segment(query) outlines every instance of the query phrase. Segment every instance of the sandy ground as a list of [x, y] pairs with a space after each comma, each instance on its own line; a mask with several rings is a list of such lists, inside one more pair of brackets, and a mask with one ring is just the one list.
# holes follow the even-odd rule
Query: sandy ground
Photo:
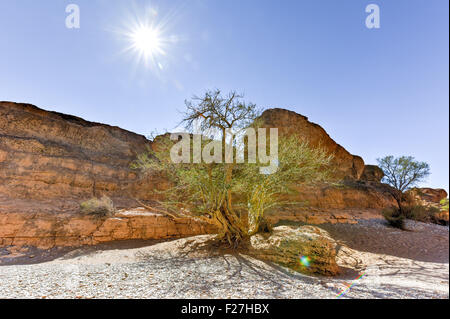
[[283, 267], [260, 261], [242, 254], [226, 252], [213, 252], [203, 247], [211, 236], [200, 236], [167, 242], [126, 242], [79, 249], [71, 251], [50, 251], [40, 257], [30, 258], [35, 252], [29, 252], [18, 258], [0, 258], [0, 298], [300, 298], [449, 298], [449, 227], [411, 222], [409, 226], [414, 231], [400, 231], [389, 227], [381, 220], [365, 220], [356, 225], [320, 225], [338, 241], [338, 260], [345, 272], [338, 278], [313, 277], [295, 273]]

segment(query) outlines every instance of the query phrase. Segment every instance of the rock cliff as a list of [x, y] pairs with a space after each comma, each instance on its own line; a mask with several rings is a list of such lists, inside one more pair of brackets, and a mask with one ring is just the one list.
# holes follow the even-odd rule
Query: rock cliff
[[12, 198], [39, 199], [61, 198], [74, 199], [87, 198], [104, 194], [112, 196], [124, 197], [124, 189], [130, 188], [137, 179], [136, 174], [129, 168], [130, 162], [134, 160], [137, 153], [142, 152], [152, 144], [145, 137], [119, 128], [97, 123], [89, 122], [77, 117], [58, 113], [45, 111], [31, 105], [6, 102], [0, 102], [0, 195]]
[[328, 153], [333, 155], [332, 163], [334, 170], [334, 175], [338, 180], [345, 179], [359, 180], [364, 170], [365, 165], [362, 158], [351, 154], [345, 149], [331, 138], [322, 127], [309, 121], [307, 117], [301, 115], [289, 110], [281, 109], [268, 109], [261, 115], [262, 127], [271, 128], [278, 128], [279, 136], [288, 136], [294, 133], [298, 135], [312, 147], [323, 147]]
[[[119, 208], [130, 209], [138, 206], [134, 198], [150, 200], [148, 189], [161, 186], [165, 181], [153, 176], [143, 180], [129, 166], [138, 154], [153, 146], [152, 142], [140, 135], [112, 126], [90, 122], [74, 116], [42, 110], [32, 105], [0, 101], [0, 245], [16, 244], [50, 246], [64, 242], [76, 245], [108, 240], [164, 238], [168, 236], [181, 237], [207, 231], [206, 226], [192, 227], [195, 223], [181, 226], [172, 221], [163, 222], [166, 228], [172, 230], [150, 231], [161, 227], [159, 217], [143, 218], [137, 215], [120, 216], [101, 221], [79, 216], [79, 203], [94, 196], [109, 195]], [[328, 222], [354, 222], [354, 215], [347, 213], [352, 210], [364, 211], [381, 209], [392, 204], [392, 199], [383, 185], [379, 183], [379, 174], [376, 169], [366, 166], [362, 158], [351, 154], [333, 140], [319, 125], [309, 122], [307, 118], [294, 112], [280, 109], [264, 111], [262, 118], [267, 127], [278, 127], [281, 135], [297, 132], [313, 146], [321, 146], [334, 156], [335, 179], [345, 181], [336, 185], [327, 185], [299, 189], [293, 199], [304, 203], [303, 209], [286, 210], [271, 212], [271, 220], [287, 219], [307, 222], [313, 224]], [[76, 231], [66, 225], [81, 225]], [[139, 222], [145, 226], [134, 227]]]

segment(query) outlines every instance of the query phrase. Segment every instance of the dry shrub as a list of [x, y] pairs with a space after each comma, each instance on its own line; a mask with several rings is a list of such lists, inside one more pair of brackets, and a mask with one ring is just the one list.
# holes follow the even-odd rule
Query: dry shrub
[[443, 211], [449, 211], [449, 199], [447, 198], [445, 198], [440, 201], [440, 210]]
[[440, 209], [436, 207], [432, 206], [415, 205], [402, 206], [402, 212], [397, 208], [394, 207], [383, 210], [382, 214], [391, 226], [401, 229], [404, 229], [404, 223], [405, 219], [408, 219], [426, 223], [442, 224], [439, 218]]
[[432, 206], [413, 205], [408, 207], [404, 208], [406, 218], [422, 222], [429, 223], [439, 223], [437, 219], [437, 215], [439, 214], [440, 210], [439, 208]]
[[258, 226], [258, 233], [267, 234], [272, 234], [273, 230], [273, 226], [272, 223], [265, 218], [262, 218]]
[[89, 215], [93, 215], [97, 217], [106, 217], [114, 215], [116, 210], [113, 202], [110, 198], [106, 196], [102, 196], [100, 199], [95, 197], [88, 200], [80, 204], [80, 209], [83, 214]]
[[382, 212], [383, 216], [391, 226], [396, 228], [403, 229], [404, 229], [405, 215], [400, 213], [399, 209], [392, 207], [390, 208], [384, 209]]

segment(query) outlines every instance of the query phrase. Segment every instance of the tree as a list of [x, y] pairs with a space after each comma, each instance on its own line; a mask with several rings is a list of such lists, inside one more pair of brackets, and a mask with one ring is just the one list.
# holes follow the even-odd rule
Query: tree
[[[189, 138], [191, 147], [197, 138], [220, 147], [213, 149], [220, 152], [219, 160], [211, 162], [203, 158], [195, 160], [196, 154], [190, 154], [190, 163], [175, 163], [170, 156], [176, 142], [167, 137], [159, 139], [157, 150], [152, 150], [139, 156], [133, 167], [139, 169], [145, 173], [157, 173], [165, 176], [171, 184], [166, 190], [155, 191], [163, 198], [158, 202], [170, 216], [178, 216], [180, 212], [193, 215], [217, 226], [220, 237], [234, 247], [259, 230], [266, 210], [277, 205], [286, 204], [281, 199], [280, 194], [289, 192], [293, 183], [312, 183], [326, 180], [328, 173], [328, 165], [331, 158], [324, 150], [311, 148], [297, 136], [279, 139], [275, 172], [265, 172], [260, 168], [266, 164], [257, 156], [254, 162], [249, 160], [250, 152], [244, 152], [247, 161], [238, 161], [239, 150], [249, 150], [249, 137], [245, 143], [235, 139], [227, 140], [227, 134], [231, 129], [233, 134], [240, 135], [242, 129], [252, 129], [256, 131], [259, 127], [257, 119], [260, 113], [255, 104], [243, 102], [243, 97], [235, 92], [222, 96], [220, 90], [206, 92], [202, 98], [194, 97], [192, 101], [186, 101], [186, 111], [182, 122], [190, 133]], [[227, 157], [226, 149], [231, 150], [233, 157], [231, 161]], [[258, 153], [261, 147], [258, 140]]]
[[408, 156], [403, 156], [396, 158], [392, 156], [387, 156], [377, 160], [380, 168], [382, 169], [385, 175], [382, 181], [393, 187], [393, 191], [392, 194], [398, 205], [400, 213], [404, 212], [402, 208], [403, 193], [407, 190], [421, 182], [430, 174], [430, 169], [428, 164], [424, 162], [415, 161], [414, 157]]

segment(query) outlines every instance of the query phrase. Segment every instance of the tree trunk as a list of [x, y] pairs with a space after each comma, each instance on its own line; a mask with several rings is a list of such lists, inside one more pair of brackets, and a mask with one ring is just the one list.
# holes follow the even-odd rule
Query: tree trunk
[[393, 196], [395, 200], [397, 203], [399, 211], [399, 215], [403, 215], [402, 197], [402, 192], [397, 190], [397, 191], [393, 193]]
[[247, 237], [247, 233], [244, 225], [239, 217], [233, 211], [229, 210], [225, 203], [214, 215], [218, 225], [220, 228], [220, 236], [229, 243], [231, 247], [235, 248]]

